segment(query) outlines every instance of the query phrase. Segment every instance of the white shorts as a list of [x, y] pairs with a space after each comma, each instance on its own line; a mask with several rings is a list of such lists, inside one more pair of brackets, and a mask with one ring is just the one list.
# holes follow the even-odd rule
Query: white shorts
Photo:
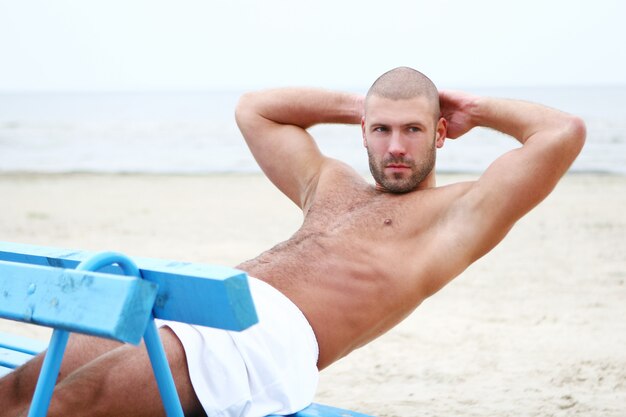
[[259, 319], [259, 323], [242, 332], [235, 332], [156, 319], [157, 326], [168, 326], [177, 335], [185, 350], [192, 385], [208, 417], [262, 417], [272, 414], [287, 415], [303, 409], [312, 402], [318, 384], [318, 346], [313, 330], [303, 314], [285, 295], [263, 281], [250, 277], [249, 284]]

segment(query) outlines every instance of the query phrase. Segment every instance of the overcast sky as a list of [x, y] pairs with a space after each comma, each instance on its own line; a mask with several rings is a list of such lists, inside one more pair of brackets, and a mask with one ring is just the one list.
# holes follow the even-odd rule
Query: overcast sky
[[440, 88], [589, 84], [626, 84], [626, 2], [618, 0], [529, 0], [516, 2], [499, 0], [447, 0], [413, 1], [323, 0], [313, 1], [279, 0], [248, 1], [126, 0], [89, 1], [67, 0], [0, 0], [0, 91], [38, 91], [201, 90], [258, 88], [285, 85], [305, 85], [335, 88], [366, 88], [383, 71], [399, 65], [413, 66], [429, 75]]

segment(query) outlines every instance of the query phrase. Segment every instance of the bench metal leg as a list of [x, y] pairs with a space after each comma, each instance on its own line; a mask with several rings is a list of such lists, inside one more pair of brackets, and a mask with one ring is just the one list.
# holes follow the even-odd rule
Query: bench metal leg
[[181, 404], [178, 396], [172, 375], [153, 317], [151, 317], [149, 321], [144, 335], [144, 339], [164, 407], [168, 417], [184, 417]]
[[[52, 336], [48, 350], [45, 356], [29, 411], [28, 417], [45, 417], [47, 413], [60, 368], [63, 356], [69, 337], [69, 331], [55, 329]], [[144, 334], [144, 339], [162, 400], [168, 417], [184, 417], [182, 409], [168, 362], [152, 316]], [[104, 266], [116, 263], [122, 268], [126, 275], [140, 276], [139, 271], [133, 261], [121, 254], [104, 252], [97, 254], [78, 265], [76, 270], [97, 270]]]
[[60, 368], [63, 356], [69, 337], [69, 331], [54, 329], [48, 350], [45, 356], [29, 411], [28, 417], [45, 417], [49, 406]]
[[[151, 315], [144, 335], [144, 339], [165, 410], [168, 417], [184, 417], [182, 409], [171, 372], [154, 320], [153, 315]], [[123, 270], [126, 275], [141, 277], [139, 270], [134, 262], [129, 258], [122, 254], [105, 252], [96, 255], [80, 264], [77, 268], [90, 269], [96, 270], [106, 265], [117, 263]]]

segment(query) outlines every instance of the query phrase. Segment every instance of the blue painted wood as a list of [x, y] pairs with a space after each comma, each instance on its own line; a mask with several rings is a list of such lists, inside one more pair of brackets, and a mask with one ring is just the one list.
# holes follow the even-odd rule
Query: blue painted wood
[[0, 348], [4, 348], [33, 355], [37, 354], [46, 349], [48, 342], [15, 335], [8, 333], [0, 332]]
[[140, 342], [157, 293], [156, 285], [137, 278], [107, 274], [22, 264], [0, 261], [0, 317], [72, 331], [91, 334], [136, 344]]
[[0, 366], [11, 368], [15, 368], [21, 365], [31, 359], [33, 355], [6, 348], [0, 347]]
[[90, 253], [83, 251], [69, 250], [58, 248], [7, 242], [0, 242], [0, 260], [29, 264], [73, 269], [81, 262], [90, 257]]
[[[258, 322], [257, 316], [247, 282], [246, 272], [227, 267], [203, 264], [134, 257], [143, 279], [157, 284], [159, 289], [154, 309], [154, 317], [231, 330], [243, 330]], [[90, 252], [4, 242], [0, 242], [0, 260], [67, 268], [74, 268], [82, 261], [94, 254]], [[100, 272], [123, 274], [118, 266], [110, 266], [100, 270]]]
[[7, 375], [13, 371], [13, 368], [3, 367], [5, 366], [0, 366], [0, 378], [6, 375]]
[[48, 343], [43, 341], [15, 335], [3, 332], [0, 332], [0, 378], [13, 371], [17, 367], [26, 362], [39, 353], [47, 348]]
[[258, 320], [248, 285], [247, 276], [243, 271], [230, 276], [226, 279], [210, 279], [205, 277], [221, 277], [221, 269], [209, 265], [193, 264], [172, 264], [164, 267], [148, 269], [150, 264], [146, 261], [140, 262], [143, 279], [159, 284], [159, 292], [154, 309], [154, 314], [156, 318], [178, 321], [229, 330], [243, 330], [258, 322]]
[[48, 343], [43, 341], [15, 335], [7, 333], [0, 332], [0, 377], [6, 375], [11, 372], [16, 368], [34, 357], [34, 356], [47, 348]]
[[270, 417], [373, 417], [368, 415], [357, 412], [325, 405], [315, 403], [301, 411], [291, 415], [287, 416], [267, 416]]
[[[372, 417], [372, 416], [344, 409], [314, 403], [305, 409], [297, 413], [291, 415], [290, 417]], [[12, 371], [13, 369], [0, 366], [0, 378]], [[9, 334], [4, 333], [0, 333], [0, 343], [2, 343], [4, 336]], [[28, 338], [21, 338], [21, 340], [25, 341], [27, 345], [31, 345]], [[35, 341], [35, 345], [40, 345], [40, 341]], [[267, 416], [270, 417], [278, 417], [278, 416]], [[286, 416], [279, 416], [282, 417]]]
[[[63, 357], [70, 333], [55, 326], [52, 337], [41, 368], [27, 417], [44, 417], [47, 413], [57, 379]], [[131, 259], [122, 254], [111, 252], [103, 252], [94, 255], [80, 263], [72, 273], [83, 273], [116, 263], [125, 274], [134, 275], [133, 279], [128, 281], [139, 284], [145, 283], [139, 277], [139, 270]], [[139, 315], [137, 323], [149, 320], [150, 328], [156, 332], [150, 307], [156, 296], [156, 287], [147, 284], [146, 288], [151, 288], [150, 298], [151, 302], [145, 312]], [[169, 372], [169, 382], [173, 388], [173, 396], [167, 399], [180, 409], [180, 405], [171, 374]], [[99, 282], [118, 281], [123, 277], [102, 275], [98, 277]], [[21, 264], [23, 269], [33, 275], [33, 270], [37, 271], [48, 268]], [[167, 366], [167, 361], [157, 334], [156, 341], [152, 341], [153, 346], [155, 342], [161, 349], [160, 353]], [[142, 304], [144, 299], [130, 299], [132, 305]], [[35, 293], [36, 287], [32, 283], [29, 287], [29, 295]], [[182, 412], [175, 414], [168, 413], [168, 417], [183, 417]], [[86, 287], [90, 287], [93, 282], [81, 281]], [[70, 302], [66, 306], [69, 310], [75, 305]], [[57, 272], [65, 270], [61, 268], [51, 268]], [[121, 299], [128, 294], [121, 294]], [[13, 262], [10, 266], [17, 266]], [[137, 296], [142, 297], [141, 292]], [[136, 313], [131, 310], [131, 314]], [[125, 321], [129, 321], [128, 316]], [[133, 291], [129, 292], [134, 295]]]
[[[233, 269], [208, 265], [183, 263], [142, 258], [136, 258], [138, 262], [140, 272], [146, 280], [159, 285], [158, 293], [154, 298], [157, 317], [233, 330], [242, 330], [257, 322], [245, 273]], [[86, 298], [99, 294], [93, 290], [96, 277], [103, 282], [113, 278], [133, 280], [127, 277], [115, 277], [110, 274], [124, 274], [118, 266], [108, 266], [101, 269], [99, 274], [57, 268], [76, 268], [78, 264], [94, 254], [86, 252], [0, 242], [0, 259], [33, 265], [29, 268], [19, 267], [28, 270], [28, 276], [47, 277], [46, 282], [53, 278], [53, 294], [60, 294], [59, 289], [64, 289], [74, 294], [78, 291], [87, 291]], [[22, 295], [28, 308], [19, 318], [33, 323], [35, 308], [40, 313], [40, 305], [32, 296], [44, 287], [37, 282], [30, 282], [27, 286], [15, 284], [24, 279], [16, 279], [10, 264], [0, 261], [0, 311], [5, 308], [5, 299], [13, 299], [15, 290]], [[313, 404], [291, 417], [371, 417], [364, 414], [319, 404]], [[37, 353], [45, 347], [41, 342], [0, 333], [0, 345], [16, 352], [26, 353], [26, 357]], [[0, 366], [0, 377], [12, 371], [12, 368]], [[156, 354], [161, 362], [167, 363], [162, 351]], [[52, 298], [48, 298], [49, 304], [54, 307], [60, 305]], [[84, 298], [74, 295], [71, 302], [81, 302]], [[234, 310], [226, 319], [220, 319], [221, 314]], [[146, 341], [151, 347], [156, 344]], [[62, 355], [55, 354], [50, 356], [57, 357]], [[188, 293], [195, 294], [188, 298]], [[161, 371], [155, 371], [155, 376]], [[9, 283], [8, 278], [13, 278]]]

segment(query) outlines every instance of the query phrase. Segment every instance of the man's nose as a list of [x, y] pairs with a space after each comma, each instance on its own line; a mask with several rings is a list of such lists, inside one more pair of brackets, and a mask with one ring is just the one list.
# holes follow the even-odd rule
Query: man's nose
[[406, 148], [402, 137], [400, 133], [396, 131], [392, 133], [388, 149], [389, 153], [394, 156], [402, 156], [406, 154]]

